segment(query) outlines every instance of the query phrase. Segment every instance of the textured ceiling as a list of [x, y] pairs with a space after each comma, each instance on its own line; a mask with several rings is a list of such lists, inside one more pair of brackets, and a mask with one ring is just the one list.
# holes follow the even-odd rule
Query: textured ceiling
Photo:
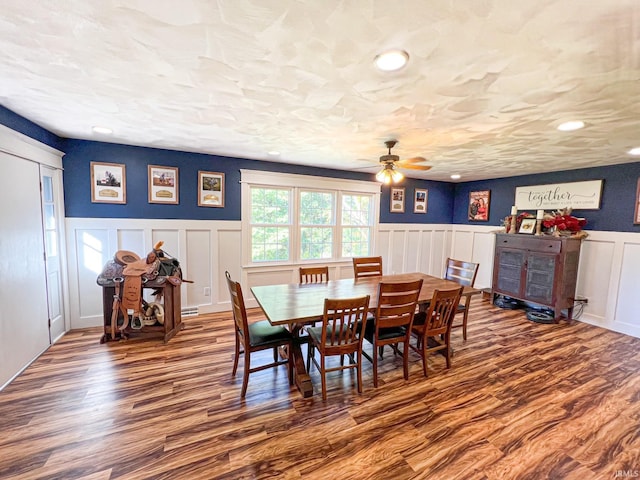
[[[192, 0], [48, 0], [2, 0], [0, 20], [0, 102], [6, 107], [61, 136], [367, 172], [377, 172], [377, 158], [386, 152], [382, 142], [393, 137], [400, 141], [393, 152], [402, 158], [423, 156], [433, 168], [427, 172], [404, 171], [410, 177], [449, 181], [451, 173], [459, 173], [464, 181], [639, 161], [626, 152], [640, 143], [640, 1], [636, 0]], [[411, 59], [400, 72], [383, 74], [373, 67], [374, 56], [389, 47], [406, 49]], [[576, 132], [558, 132], [556, 125], [575, 118], [585, 121], [585, 128]], [[111, 137], [91, 133], [93, 124], [113, 128]], [[277, 156], [268, 156], [270, 150], [282, 152]]]

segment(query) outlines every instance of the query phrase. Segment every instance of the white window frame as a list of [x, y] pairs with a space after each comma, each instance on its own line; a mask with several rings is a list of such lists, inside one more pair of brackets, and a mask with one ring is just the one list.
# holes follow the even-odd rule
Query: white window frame
[[[375, 242], [379, 221], [380, 190], [381, 186], [378, 182], [374, 182], [282, 173], [241, 169], [241, 202], [242, 244], [242, 258], [243, 268], [314, 263], [322, 263], [343, 262], [338, 245], [341, 241], [342, 230], [341, 219], [341, 197], [343, 193], [372, 195], [372, 215], [370, 251], [375, 252]], [[250, 191], [251, 187], [278, 188], [291, 188], [293, 197], [292, 208], [293, 224], [290, 241], [290, 257], [288, 261], [272, 262], [252, 262], [251, 255], [251, 228]], [[335, 233], [332, 259], [312, 260], [300, 260], [300, 247], [298, 215], [299, 207], [299, 190], [322, 191], [336, 191]]]

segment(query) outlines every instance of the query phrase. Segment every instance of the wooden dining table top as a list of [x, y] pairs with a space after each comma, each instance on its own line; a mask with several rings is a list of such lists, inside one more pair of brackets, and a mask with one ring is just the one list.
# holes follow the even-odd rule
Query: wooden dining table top
[[[434, 290], [448, 290], [460, 287], [458, 283], [422, 273], [415, 272], [399, 274], [376, 276], [358, 279], [352, 278], [336, 280], [321, 283], [268, 285], [250, 287], [253, 295], [272, 325], [284, 325], [310, 323], [322, 318], [324, 310], [324, 298], [330, 298], [335, 299], [356, 297], [370, 295], [369, 307], [371, 311], [377, 307], [378, 284], [382, 282], [404, 282], [423, 279], [423, 285], [419, 296], [418, 303], [426, 303], [431, 300]], [[463, 295], [473, 295], [481, 291], [471, 287], [464, 287]]]

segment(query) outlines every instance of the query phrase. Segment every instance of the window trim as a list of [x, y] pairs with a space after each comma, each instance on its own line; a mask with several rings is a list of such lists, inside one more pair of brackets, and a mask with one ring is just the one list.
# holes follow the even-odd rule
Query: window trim
[[[336, 232], [341, 231], [340, 205], [342, 193], [372, 195], [372, 209], [373, 221], [371, 225], [371, 251], [375, 252], [375, 241], [379, 223], [379, 210], [381, 185], [377, 182], [293, 174], [254, 170], [240, 169], [241, 177], [241, 207], [242, 241], [242, 258], [243, 268], [306, 264], [311, 263], [327, 263], [344, 262], [334, 242], [334, 257], [330, 259], [318, 260], [300, 260], [298, 212], [299, 207], [298, 190], [332, 191], [336, 192]], [[289, 261], [267, 262], [251, 262], [251, 244], [250, 191], [251, 187], [280, 188], [290, 188], [294, 196], [292, 203], [293, 224], [290, 241], [290, 257]]]

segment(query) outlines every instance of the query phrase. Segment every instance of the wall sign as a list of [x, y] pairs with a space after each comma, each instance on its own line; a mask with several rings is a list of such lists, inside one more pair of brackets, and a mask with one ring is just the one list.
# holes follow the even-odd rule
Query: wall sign
[[515, 196], [515, 204], [518, 210], [533, 210], [544, 209], [555, 210], [569, 207], [573, 209], [599, 209], [603, 180], [589, 181], [520, 187], [516, 187]]

